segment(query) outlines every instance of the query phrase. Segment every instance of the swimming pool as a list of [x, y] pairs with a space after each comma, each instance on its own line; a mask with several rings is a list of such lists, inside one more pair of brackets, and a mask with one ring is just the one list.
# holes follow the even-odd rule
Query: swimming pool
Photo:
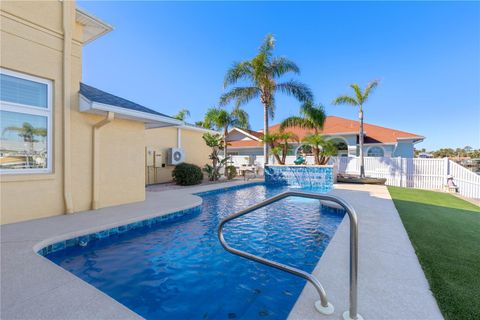
[[[286, 319], [306, 282], [291, 275], [225, 252], [218, 241], [216, 229], [221, 218], [281, 192], [286, 191], [287, 187], [270, 187], [261, 184], [200, 194], [204, 202], [199, 210], [193, 210], [156, 224], [147, 225], [121, 233], [84, 242], [47, 254], [47, 258], [91, 284], [145, 318], [153, 319]], [[229, 223], [225, 228], [226, 241], [237, 248], [311, 272], [314, 268], [344, 215], [343, 211], [322, 206], [316, 200], [297, 198], [287, 198]]]

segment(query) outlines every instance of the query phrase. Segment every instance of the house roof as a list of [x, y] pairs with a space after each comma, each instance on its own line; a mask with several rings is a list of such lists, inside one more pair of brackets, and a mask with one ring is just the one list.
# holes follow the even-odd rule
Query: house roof
[[[395, 143], [399, 140], [409, 139], [418, 140], [424, 139], [424, 137], [416, 134], [365, 123], [364, 124], [365, 137], [364, 142], [367, 143]], [[324, 129], [320, 132], [325, 135], [358, 135], [359, 127], [359, 122], [357, 121], [334, 116], [328, 116], [324, 124]], [[260, 142], [252, 140], [242, 140], [240, 141], [230, 141], [231, 147], [254, 147], [261, 146]], [[312, 130], [295, 127], [293, 128], [286, 129], [286, 131], [295, 133], [300, 140], [312, 132]], [[279, 130], [281, 124], [277, 124], [268, 128], [271, 133]], [[258, 131], [257, 134], [262, 135], [263, 131]]]
[[[229, 136], [233, 131], [236, 131], [246, 136], [247, 137], [256, 141], [261, 141], [263, 134], [262, 132], [243, 128], [234, 127], [228, 132]], [[228, 140], [228, 135], [227, 138]]]
[[174, 119], [174, 118], [151, 109], [131, 101], [114, 95], [93, 87], [80, 82], [80, 93], [90, 101], [114, 106], [132, 110], [137, 111], [168, 117]]
[[80, 111], [85, 112], [100, 114], [107, 112], [114, 112], [117, 117], [146, 122], [148, 128], [170, 126], [179, 125], [183, 125], [184, 122], [141, 105], [126, 99], [114, 95], [80, 82]]

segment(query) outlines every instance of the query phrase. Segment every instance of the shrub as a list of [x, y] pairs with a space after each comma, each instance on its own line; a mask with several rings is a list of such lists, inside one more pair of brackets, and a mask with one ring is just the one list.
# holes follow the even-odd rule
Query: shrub
[[179, 185], [187, 186], [188, 185], [195, 185], [201, 183], [203, 179], [203, 174], [201, 168], [193, 164], [185, 163], [177, 165], [174, 169], [172, 173], [173, 180]]
[[227, 179], [230, 180], [236, 177], [237, 175], [237, 171], [235, 166], [231, 165], [227, 167]]

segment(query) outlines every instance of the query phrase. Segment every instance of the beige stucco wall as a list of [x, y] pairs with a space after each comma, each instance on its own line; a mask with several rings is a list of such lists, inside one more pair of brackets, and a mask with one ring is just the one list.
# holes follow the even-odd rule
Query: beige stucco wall
[[[208, 157], [211, 149], [206, 146], [202, 136], [205, 132], [182, 128], [180, 143], [185, 152], [185, 162], [195, 164], [202, 168], [207, 163], [210, 161]], [[163, 163], [167, 163], [167, 150], [172, 147], [177, 147], [177, 128], [171, 127], [159, 128], [146, 130], [146, 147], [162, 154], [162, 159]], [[157, 177], [156, 181], [160, 183], [164, 182], [168, 182], [172, 180], [171, 174], [173, 170], [174, 166], [166, 166], [157, 168]], [[153, 181], [153, 171], [149, 172], [151, 181]]]
[[[0, 220], [2, 224], [62, 214], [65, 212], [63, 193], [63, 55], [62, 1], [35, 1], [30, 2], [10, 1], [1, 1], [1, 53], [0, 66], [4, 68], [51, 80], [53, 81], [53, 172], [48, 174], [32, 174], [0, 175], [1, 190]], [[134, 121], [117, 119], [100, 130], [100, 207], [145, 200], [144, 160], [145, 132], [143, 123]], [[102, 116], [82, 114], [78, 112], [78, 94], [82, 67], [81, 60], [82, 56], [80, 38], [82, 26], [75, 22], [75, 6], [71, 6], [71, 25], [73, 32], [71, 63], [71, 90], [70, 121], [72, 189], [73, 207], [74, 212], [90, 209], [92, 198], [93, 147], [92, 138], [93, 124], [103, 120]]]

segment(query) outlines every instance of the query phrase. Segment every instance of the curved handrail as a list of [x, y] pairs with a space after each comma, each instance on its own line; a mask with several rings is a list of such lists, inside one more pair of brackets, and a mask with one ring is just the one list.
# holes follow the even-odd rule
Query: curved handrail
[[287, 191], [267, 199], [254, 205], [222, 219], [218, 227], [218, 237], [221, 244], [227, 251], [240, 256], [289, 273], [300, 277], [310, 282], [316, 289], [320, 297], [321, 308], [317, 307], [320, 312], [330, 315], [333, 311], [333, 307], [328, 301], [325, 291], [319, 281], [312, 275], [304, 271], [273, 261], [231, 247], [225, 240], [223, 233], [223, 227], [228, 222], [246, 214], [288, 197], [301, 197], [334, 202], [338, 204], [346, 210], [350, 220], [350, 293], [349, 291], [350, 305], [347, 316], [349, 319], [357, 319], [357, 286], [358, 264], [358, 221], [354, 208], [342, 199], [335, 196], [301, 191]]

